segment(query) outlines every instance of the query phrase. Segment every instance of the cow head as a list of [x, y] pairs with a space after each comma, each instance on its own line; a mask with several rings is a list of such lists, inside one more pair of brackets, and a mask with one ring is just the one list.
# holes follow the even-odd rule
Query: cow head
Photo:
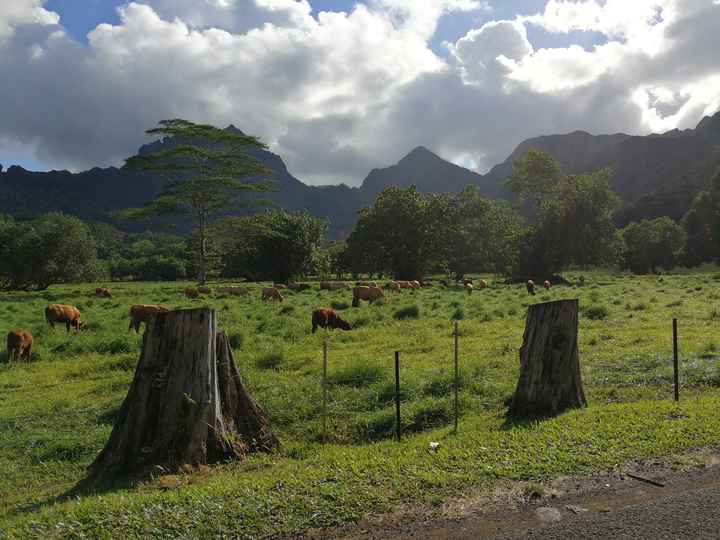
[[85, 331], [87, 330], [87, 326], [85, 322], [83, 321], [77, 320], [75, 324], [76, 329], [79, 331]]
[[337, 324], [338, 322], [338, 327], [343, 330], [348, 331], [352, 329], [352, 326], [348, 322], [343, 319], [338, 317]]

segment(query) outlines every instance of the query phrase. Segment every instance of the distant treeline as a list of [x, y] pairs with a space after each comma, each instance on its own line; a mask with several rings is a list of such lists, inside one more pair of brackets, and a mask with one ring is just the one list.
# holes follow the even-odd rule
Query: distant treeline
[[[709, 190], [700, 193], [680, 223], [666, 217], [632, 223], [620, 230], [612, 222], [621, 202], [609, 187], [609, 169], [578, 175], [566, 175], [548, 154], [532, 150], [516, 162], [508, 185], [517, 196], [514, 203], [483, 198], [472, 185], [458, 194], [423, 194], [413, 187], [405, 189], [390, 187], [381, 192], [373, 205], [360, 211], [356, 227], [345, 242], [326, 242], [327, 223], [304, 212], [269, 210], [252, 216], [223, 218], [210, 224], [206, 237], [206, 266], [211, 277], [285, 282], [310, 276], [321, 278], [366, 275], [414, 279], [429, 273], [441, 273], [458, 279], [470, 271], [543, 277], [570, 267], [613, 266], [643, 273], [716, 261], [720, 255], [720, 171], [715, 175]], [[163, 280], [195, 279], [198, 272], [198, 237], [148, 232], [126, 234], [106, 223], [88, 222], [60, 213], [49, 213], [29, 221], [0, 216], [0, 289], [44, 289], [53, 283], [101, 280]], [[518, 210], [533, 218], [526, 221]]]

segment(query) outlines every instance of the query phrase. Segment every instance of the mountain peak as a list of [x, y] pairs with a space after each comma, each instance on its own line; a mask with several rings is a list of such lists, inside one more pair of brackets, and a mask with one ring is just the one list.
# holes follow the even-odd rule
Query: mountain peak
[[401, 159], [399, 163], [403, 163], [409, 160], [413, 160], [427, 158], [442, 159], [434, 153], [427, 148], [423, 146], [417, 146], [410, 152], [406, 156]]
[[701, 120], [697, 126], [696, 131], [701, 132], [705, 134], [716, 135], [714, 134], [720, 135], [720, 110], [711, 116], [706, 116]]

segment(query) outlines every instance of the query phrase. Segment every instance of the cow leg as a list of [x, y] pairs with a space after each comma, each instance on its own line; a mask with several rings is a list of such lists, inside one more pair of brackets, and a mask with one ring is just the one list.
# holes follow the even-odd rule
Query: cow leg
[[24, 354], [26, 362], [30, 362], [31, 360], [32, 349], [32, 345], [27, 345], [29, 346], [25, 349]]
[[70, 330], [71, 326], [69, 321], [66, 321], [66, 331], [69, 332], [70, 332]]
[[[131, 318], [129, 323], [128, 330], [129, 332], [133, 327], [134, 320]], [[137, 330], [136, 331], [137, 333]]]
[[313, 320], [312, 325], [312, 333], [315, 334], [317, 329], [317, 325], [316, 321]]

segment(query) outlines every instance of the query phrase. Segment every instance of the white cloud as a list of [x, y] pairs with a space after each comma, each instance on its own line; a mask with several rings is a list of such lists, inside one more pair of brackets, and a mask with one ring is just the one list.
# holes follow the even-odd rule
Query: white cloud
[[[118, 163], [143, 141], [143, 130], [170, 116], [223, 125], [232, 123], [267, 140], [303, 181], [358, 183], [371, 168], [395, 162], [415, 145], [423, 144], [449, 158], [484, 169], [505, 158], [520, 140], [541, 134], [583, 129], [595, 132], [645, 132], [690, 126], [720, 106], [720, 72], [715, 51], [720, 50], [720, 7], [709, 0], [550, 1], [541, 14], [509, 21], [487, 21], [452, 43], [446, 59], [431, 51], [429, 42], [443, 13], [483, 10], [487, 20], [487, 4], [471, 0], [436, 0], [430, 1], [368, 0], [348, 13], [328, 12], [312, 17], [308, 0], [149, 0], [124, 6], [119, 25], [100, 25], [89, 34], [89, 45], [78, 44], [60, 30], [55, 15], [42, 9], [40, 0], [22, 0], [23, 9], [11, 11], [0, 1], [0, 72], [11, 75], [0, 83], [0, 152], [12, 146], [36, 149], [36, 156], [50, 166], [80, 168]], [[530, 24], [572, 38], [574, 31], [602, 32], [607, 42], [588, 49], [575, 45], [551, 48], [527, 39]]]
[[46, 10], [42, 6], [44, 0], [4, 0], [0, 5], [0, 43], [14, 34], [15, 27], [28, 24], [53, 25], [59, 23], [59, 18], [56, 13]]

